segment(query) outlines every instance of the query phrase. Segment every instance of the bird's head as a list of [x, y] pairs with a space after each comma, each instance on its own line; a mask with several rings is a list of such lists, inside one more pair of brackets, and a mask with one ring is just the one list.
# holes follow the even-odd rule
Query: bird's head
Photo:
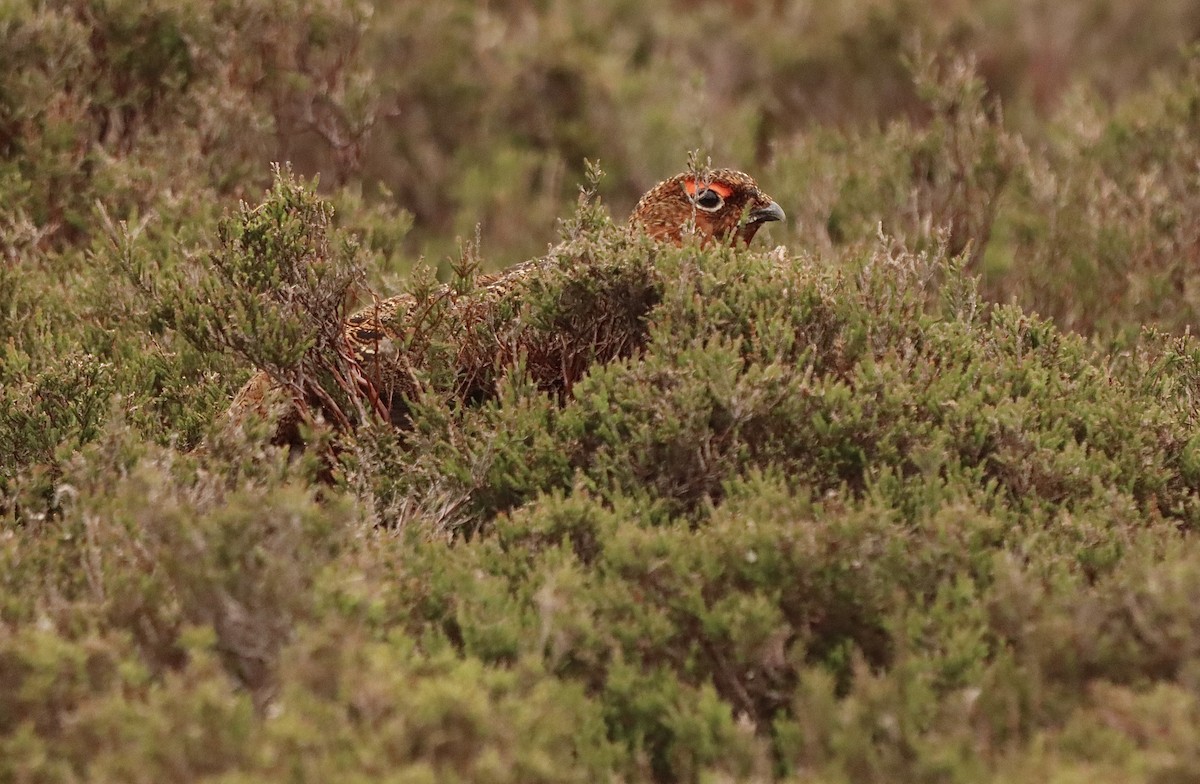
[[657, 240], [680, 243], [685, 228], [692, 220], [697, 234], [705, 246], [713, 241], [736, 244], [739, 239], [748, 244], [763, 223], [784, 220], [785, 216], [781, 207], [762, 191], [749, 175], [729, 168], [700, 173], [682, 173], [660, 183], [642, 197], [630, 217], [630, 224]]

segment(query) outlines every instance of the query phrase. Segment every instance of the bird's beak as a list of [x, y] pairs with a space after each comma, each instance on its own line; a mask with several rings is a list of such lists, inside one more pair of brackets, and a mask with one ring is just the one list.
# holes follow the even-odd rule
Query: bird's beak
[[757, 224], [776, 221], [784, 221], [786, 216], [783, 210], [776, 202], [772, 201], [768, 206], [751, 211], [748, 216], [748, 224]]

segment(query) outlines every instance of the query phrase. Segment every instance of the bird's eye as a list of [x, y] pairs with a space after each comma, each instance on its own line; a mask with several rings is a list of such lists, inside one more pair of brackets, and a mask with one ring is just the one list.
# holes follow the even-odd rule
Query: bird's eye
[[710, 188], [706, 188], [699, 193], [695, 198], [695, 204], [700, 208], [706, 211], [714, 211], [720, 208], [723, 204], [723, 199], [720, 194]]

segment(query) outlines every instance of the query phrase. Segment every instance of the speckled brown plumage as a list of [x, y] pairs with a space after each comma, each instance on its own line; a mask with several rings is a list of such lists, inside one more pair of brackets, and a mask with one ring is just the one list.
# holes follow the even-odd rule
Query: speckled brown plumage
[[757, 184], [749, 175], [732, 169], [698, 173], [686, 172], [661, 182], [642, 197], [630, 217], [630, 225], [642, 230], [655, 239], [680, 243], [690, 224], [694, 229], [702, 244], [727, 241], [735, 244], [739, 239], [748, 244], [765, 222], [784, 220], [784, 212]]
[[[642, 197], [629, 217], [630, 229], [643, 232], [657, 241], [681, 244], [692, 231], [703, 246], [714, 242], [749, 243], [763, 223], [785, 219], [783, 211], [747, 174], [727, 168], [713, 171], [682, 173], [659, 183]], [[415, 390], [399, 342], [411, 342], [425, 312], [439, 304], [451, 304], [463, 313], [487, 307], [509, 293], [530, 271], [555, 262], [553, 253], [545, 259], [522, 263], [495, 275], [479, 276], [469, 297], [458, 297], [449, 287], [441, 286], [419, 310], [415, 298], [406, 293], [376, 302], [349, 316], [343, 328], [349, 354], [363, 373], [359, 382], [380, 398], [383, 409], [389, 411], [395, 423], [403, 413], [403, 398]], [[252, 412], [266, 417], [275, 403], [283, 407], [278, 433], [295, 431], [295, 402], [282, 395], [266, 372], [258, 372], [244, 385], [232, 402], [229, 415], [236, 423]]]

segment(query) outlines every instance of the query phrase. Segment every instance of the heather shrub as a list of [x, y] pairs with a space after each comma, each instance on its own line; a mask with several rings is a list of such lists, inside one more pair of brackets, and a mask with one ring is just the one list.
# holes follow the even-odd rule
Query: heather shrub
[[[574, 3], [128, 2], [61, 1], [0, 6], [0, 779], [542, 781], [1189, 781], [1196, 778], [1200, 479], [1200, 354], [1195, 341], [1197, 10], [1190, 2], [827, 2]], [[750, 173], [788, 212], [746, 248], [657, 246], [623, 229], [633, 201], [695, 150]], [[380, 377], [366, 372], [341, 338], [346, 313], [401, 294]], [[283, 404], [230, 421], [230, 399], [248, 379], [269, 378]]]
[[1054, 123], [1060, 129], [1053, 143], [1030, 161], [1017, 193], [1005, 233], [1012, 239], [998, 257], [1007, 257], [1006, 269], [996, 275], [994, 296], [1010, 297], [1055, 319], [1065, 327], [1084, 332], [1135, 334], [1137, 323], [1154, 323], [1176, 332], [1189, 328], [1196, 319], [1193, 269], [1196, 257], [1196, 184], [1188, 169], [1196, 155], [1197, 93], [1200, 81], [1195, 50], [1186, 64], [1158, 77], [1147, 89], [1124, 100], [1111, 115], [1096, 113], [1095, 98], [1082, 91]]
[[1112, 107], [1080, 85], [1037, 133], [1018, 134], [1007, 120], [1008, 108], [988, 88], [979, 63], [968, 60], [944, 62], [918, 52], [909, 61], [924, 120], [901, 119], [883, 128], [849, 134], [814, 128], [782, 144], [777, 159], [785, 202], [798, 204], [794, 233], [830, 259], [840, 247], [855, 247], [881, 230], [913, 249], [930, 248], [946, 230], [952, 253], [968, 251], [972, 270], [981, 276], [981, 292], [988, 301], [1014, 301], [1068, 329], [1128, 343], [1136, 340], [1141, 323], [1181, 333], [1194, 321], [1188, 262], [1194, 252], [1194, 178], [1188, 175], [1194, 155], [1195, 52], [1140, 91], [1127, 94]]

